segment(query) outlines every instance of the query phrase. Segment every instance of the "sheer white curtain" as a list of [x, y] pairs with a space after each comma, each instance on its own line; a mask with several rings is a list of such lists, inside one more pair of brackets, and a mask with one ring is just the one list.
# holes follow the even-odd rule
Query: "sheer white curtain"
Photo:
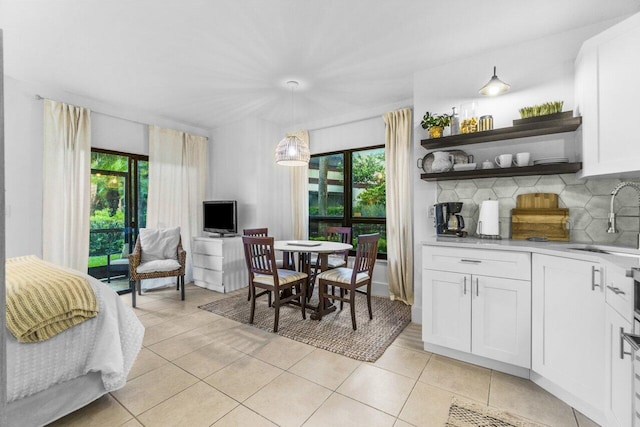
[[[309, 203], [308, 196], [308, 165], [305, 166], [291, 167], [291, 183], [292, 205], [293, 238], [297, 240], [304, 240], [308, 238], [308, 207]], [[305, 129], [300, 131], [292, 132], [286, 135], [296, 136], [309, 145], [309, 133]]]
[[84, 108], [44, 99], [44, 128], [43, 243], [43, 259], [59, 265], [87, 272], [89, 251], [91, 132], [90, 110]]
[[[183, 247], [187, 252], [185, 282], [192, 281], [191, 244], [192, 237], [198, 236], [202, 230], [202, 204], [205, 194], [206, 170], [206, 138], [152, 125], [149, 129], [149, 182], [147, 206], [147, 228], [164, 228], [180, 226]], [[142, 281], [145, 289], [166, 284], [157, 282], [150, 285], [149, 281]]]
[[385, 138], [386, 183], [387, 256], [389, 287], [391, 300], [400, 300], [407, 304], [412, 305], [414, 301], [413, 284], [413, 261], [411, 189], [412, 175], [411, 143], [412, 113], [409, 108], [387, 113], [383, 116], [386, 125]]

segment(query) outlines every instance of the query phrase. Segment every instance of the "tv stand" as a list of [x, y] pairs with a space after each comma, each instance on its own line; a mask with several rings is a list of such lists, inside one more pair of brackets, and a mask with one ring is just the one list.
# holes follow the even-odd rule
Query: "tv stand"
[[242, 241], [241, 237], [211, 237], [193, 237], [192, 242], [192, 254], [194, 283], [198, 286], [224, 293], [230, 292], [248, 286], [248, 276]]

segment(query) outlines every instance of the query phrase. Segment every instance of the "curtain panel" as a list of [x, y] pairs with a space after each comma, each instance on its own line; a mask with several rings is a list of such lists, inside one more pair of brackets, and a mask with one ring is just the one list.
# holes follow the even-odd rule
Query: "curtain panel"
[[387, 257], [390, 298], [412, 305], [414, 301], [413, 282], [413, 256], [411, 192], [412, 174], [411, 160], [412, 146], [411, 141], [412, 113], [409, 108], [387, 113], [383, 116], [386, 126], [385, 136], [386, 182]]
[[[179, 226], [181, 230], [182, 244], [187, 253], [185, 280], [187, 283], [193, 279], [191, 242], [192, 238], [198, 236], [202, 230], [202, 205], [205, 195], [207, 146], [207, 138], [183, 132], [151, 125], [149, 129], [149, 172], [147, 210], [147, 228], [167, 228]], [[166, 285], [167, 280], [157, 279], [157, 282], [143, 281], [144, 289]]]
[[[309, 226], [308, 219], [309, 215], [308, 182], [308, 165], [303, 166], [291, 167], [291, 178], [292, 210], [293, 238], [297, 240], [304, 240], [308, 239], [308, 232]], [[288, 133], [287, 136], [296, 136], [309, 145], [309, 134], [307, 130], [301, 130], [294, 132]]]
[[43, 205], [43, 259], [58, 265], [86, 272], [88, 267], [89, 247], [90, 212], [91, 129], [90, 109], [84, 108], [44, 99]]

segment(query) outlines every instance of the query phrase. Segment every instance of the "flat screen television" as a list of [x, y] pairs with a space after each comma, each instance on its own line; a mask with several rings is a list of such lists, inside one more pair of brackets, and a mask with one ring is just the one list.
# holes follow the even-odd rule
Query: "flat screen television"
[[217, 233], [223, 236], [227, 234], [237, 235], [237, 201], [233, 200], [234, 201], [203, 201], [203, 228], [205, 232]]

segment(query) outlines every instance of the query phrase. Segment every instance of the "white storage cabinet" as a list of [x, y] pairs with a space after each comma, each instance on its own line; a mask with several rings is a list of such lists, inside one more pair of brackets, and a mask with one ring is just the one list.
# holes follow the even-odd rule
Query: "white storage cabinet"
[[248, 276], [241, 237], [216, 238], [202, 237], [195, 237], [192, 242], [192, 254], [194, 283], [199, 286], [220, 292], [227, 293], [248, 286]]

